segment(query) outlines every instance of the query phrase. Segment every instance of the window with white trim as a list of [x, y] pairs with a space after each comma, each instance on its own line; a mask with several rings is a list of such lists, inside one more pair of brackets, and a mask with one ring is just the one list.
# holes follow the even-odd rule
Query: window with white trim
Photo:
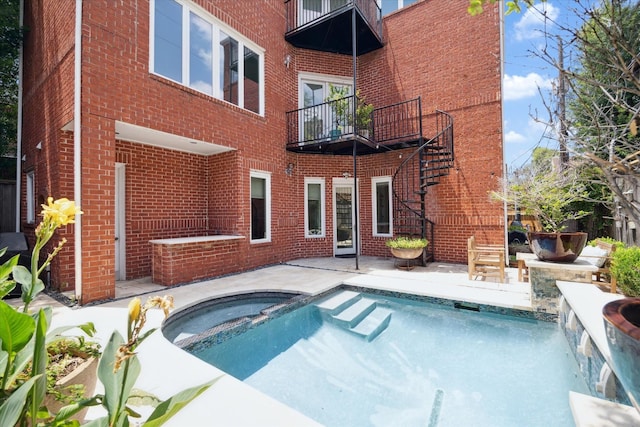
[[271, 220], [271, 211], [270, 174], [264, 172], [250, 171], [251, 226], [251, 242], [254, 243], [266, 242], [270, 241], [271, 233], [270, 226]]
[[204, 11], [187, 1], [165, 0], [152, 0], [151, 10], [150, 59], [150, 68], [152, 72], [204, 93], [226, 101], [259, 114], [264, 114], [264, 50]]
[[352, 81], [348, 78], [308, 73], [300, 73], [299, 78], [299, 95], [300, 93], [299, 106], [301, 107], [299, 120], [302, 125], [299, 130], [300, 134], [299, 136], [301, 141], [320, 139], [330, 136], [332, 130], [336, 129], [336, 120], [335, 113], [332, 109], [320, 106], [327, 101], [326, 100], [330, 93], [330, 87], [333, 86], [339, 89], [346, 88], [347, 96], [352, 95]]
[[305, 237], [325, 237], [325, 181], [321, 178], [305, 178], [305, 188], [304, 192], [305, 202], [305, 209], [304, 213], [305, 223]]
[[387, 237], [392, 236], [392, 227], [393, 219], [392, 215], [391, 186], [391, 179], [390, 175], [385, 177], [378, 177], [372, 178], [372, 207], [373, 229], [373, 235]]
[[35, 223], [35, 175], [34, 171], [29, 171], [26, 175], [26, 219], [27, 223], [31, 224]]

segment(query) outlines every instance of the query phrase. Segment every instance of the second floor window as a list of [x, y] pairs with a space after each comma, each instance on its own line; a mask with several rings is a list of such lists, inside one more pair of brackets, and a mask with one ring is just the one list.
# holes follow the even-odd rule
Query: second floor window
[[263, 50], [230, 28], [185, 2], [180, 3], [175, 0], [154, 0], [152, 4], [151, 47], [151, 70], [155, 73], [189, 87], [259, 114], [263, 114], [264, 80], [264, 65]]

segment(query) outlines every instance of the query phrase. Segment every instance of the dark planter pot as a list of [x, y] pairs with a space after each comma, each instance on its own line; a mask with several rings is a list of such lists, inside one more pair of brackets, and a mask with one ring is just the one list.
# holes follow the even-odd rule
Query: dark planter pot
[[539, 260], [562, 263], [571, 263], [576, 260], [582, 251], [587, 241], [587, 233], [580, 232], [562, 233], [538, 232], [528, 232], [529, 245], [532, 251]]
[[623, 298], [609, 303], [604, 306], [603, 311], [605, 330], [614, 369], [619, 380], [625, 389], [629, 398], [636, 409], [640, 413], [640, 298]]

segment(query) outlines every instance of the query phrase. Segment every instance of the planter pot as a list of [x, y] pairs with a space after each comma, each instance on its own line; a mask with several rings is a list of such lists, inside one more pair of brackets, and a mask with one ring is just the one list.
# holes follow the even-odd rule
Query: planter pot
[[587, 233], [578, 232], [564, 233], [534, 232], [528, 233], [529, 246], [539, 260], [562, 263], [570, 263], [576, 260], [587, 242]]
[[607, 303], [603, 309], [604, 324], [614, 370], [619, 380], [625, 389], [629, 398], [636, 409], [640, 413], [640, 298], [624, 298]]
[[[56, 389], [63, 391], [67, 387], [74, 384], [80, 384], [84, 385], [84, 398], [92, 397], [95, 393], [97, 378], [97, 372], [98, 358], [90, 358], [81, 364], [69, 374], [59, 379], [56, 383]], [[51, 413], [57, 413], [60, 409], [69, 404], [58, 401], [52, 395], [46, 394], [44, 404]], [[72, 418], [82, 423], [88, 410], [88, 407], [75, 414]]]
[[392, 255], [397, 258], [402, 259], [413, 259], [417, 258], [422, 255], [424, 248], [390, 248]]
[[337, 129], [332, 129], [334, 130], [330, 130], [330, 137], [332, 140], [337, 139], [341, 136], [342, 133], [341, 130]]

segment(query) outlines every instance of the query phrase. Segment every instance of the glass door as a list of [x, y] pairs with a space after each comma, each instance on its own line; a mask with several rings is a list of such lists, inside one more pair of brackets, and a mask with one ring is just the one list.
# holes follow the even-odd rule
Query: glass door
[[349, 184], [345, 178], [344, 182], [334, 185], [334, 243], [335, 241], [334, 251], [335, 255], [348, 255], [355, 254], [355, 246], [353, 224], [355, 223], [354, 194], [354, 187], [352, 182]]

